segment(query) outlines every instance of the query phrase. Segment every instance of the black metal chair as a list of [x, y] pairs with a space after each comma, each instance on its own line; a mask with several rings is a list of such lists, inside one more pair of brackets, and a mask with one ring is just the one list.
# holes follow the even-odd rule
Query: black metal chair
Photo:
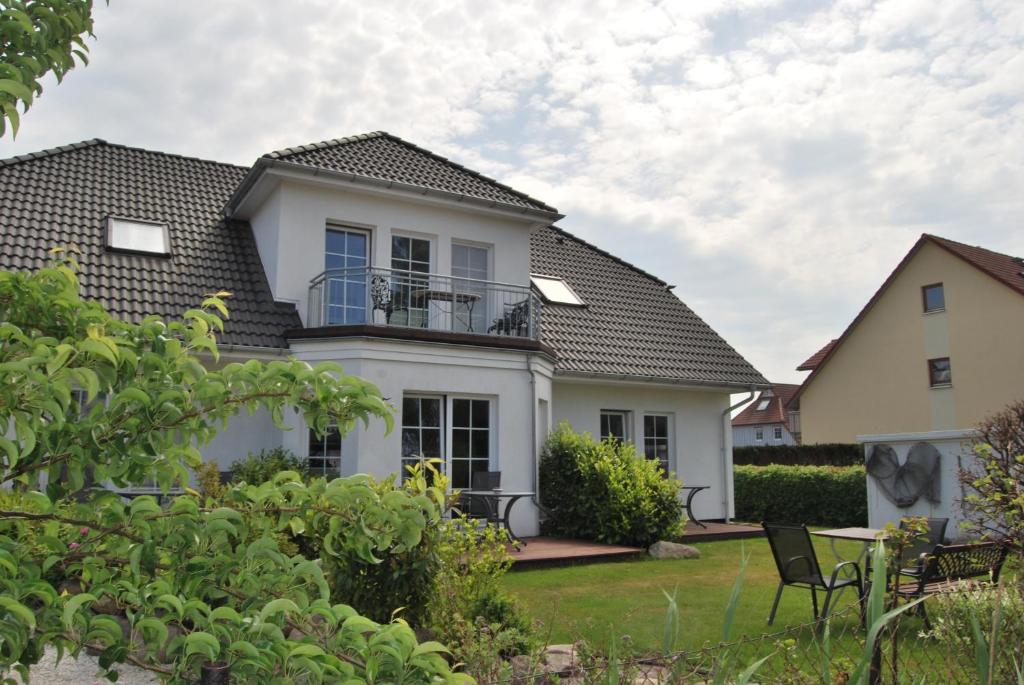
[[[489, 522], [496, 520], [498, 513], [495, 508], [486, 498], [469, 495], [467, 499], [464, 513], [468, 518], [485, 519]], [[501, 487], [501, 471], [478, 471], [471, 474], [471, 490], [494, 490]]]
[[[929, 554], [939, 545], [943, 544], [945, 537], [945, 532], [948, 525], [949, 518], [927, 518], [928, 531], [926, 535], [910, 544], [902, 551], [899, 575], [918, 579], [924, 571], [919, 561], [922, 554]], [[900, 529], [905, 530], [907, 525], [901, 520]]]
[[524, 300], [516, 303], [505, 303], [503, 315], [494, 319], [492, 325], [488, 328], [488, 332], [494, 332], [499, 335], [505, 335], [523, 337], [529, 332], [530, 300]]
[[[836, 566], [827, 580], [822, 574], [809, 533], [805, 525], [774, 524], [765, 522], [761, 523], [766, 533], [780, 577], [780, 582], [768, 620], [769, 626], [773, 623], [783, 589], [787, 586], [809, 589], [812, 594], [812, 605], [815, 620], [827, 618], [834, 591], [854, 585], [860, 597], [863, 588], [861, 571], [856, 562], [850, 561], [841, 562]], [[818, 609], [817, 592], [820, 588], [826, 592], [820, 616]], [[844, 568], [852, 568], [855, 575], [851, 578], [840, 574]]]

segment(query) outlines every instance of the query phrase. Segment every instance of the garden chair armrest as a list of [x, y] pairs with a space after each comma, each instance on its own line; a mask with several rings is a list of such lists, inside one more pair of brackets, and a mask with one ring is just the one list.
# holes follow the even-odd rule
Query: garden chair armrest
[[845, 567], [852, 566], [854, 570], [854, 576], [857, 582], [858, 589], [862, 589], [863, 585], [861, 570], [857, 562], [848, 560], [838, 563], [834, 568], [829, 581], [829, 587], [834, 587], [836, 580], [837, 580], [841, 570]]

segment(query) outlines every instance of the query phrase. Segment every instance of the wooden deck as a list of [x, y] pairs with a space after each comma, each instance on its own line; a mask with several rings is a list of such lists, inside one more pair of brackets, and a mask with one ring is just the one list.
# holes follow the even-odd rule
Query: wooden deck
[[[519, 568], [531, 568], [543, 566], [564, 565], [638, 559], [646, 555], [644, 548], [604, 544], [586, 541], [551, 537], [534, 537], [525, 539], [526, 544], [519, 548], [510, 550], [514, 567]], [[689, 543], [754, 537], [758, 537], [764, 534], [760, 526], [708, 522], [706, 530], [692, 523], [687, 523], [687, 529], [681, 541]]]

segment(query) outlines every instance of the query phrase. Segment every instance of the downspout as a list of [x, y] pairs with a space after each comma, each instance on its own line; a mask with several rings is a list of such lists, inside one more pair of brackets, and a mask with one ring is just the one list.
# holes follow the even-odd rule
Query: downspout
[[531, 425], [531, 451], [533, 463], [533, 494], [531, 501], [543, 516], [547, 513], [540, 501], [539, 455], [537, 429], [537, 413], [538, 403], [536, 377], [536, 372], [533, 364], [534, 352], [527, 352], [527, 368], [530, 378], [530, 391], [531, 405], [530, 409]]
[[727, 460], [726, 448], [728, 441], [728, 436], [727, 431], [731, 431], [731, 412], [736, 409], [753, 400], [757, 390], [752, 386], [749, 390], [749, 395], [743, 399], [723, 410], [721, 425], [722, 429], [721, 458], [723, 478], [723, 497], [722, 501], [724, 514], [724, 519], [727, 524], [730, 520], [729, 511], [729, 504], [730, 470], [729, 465], [731, 460]]

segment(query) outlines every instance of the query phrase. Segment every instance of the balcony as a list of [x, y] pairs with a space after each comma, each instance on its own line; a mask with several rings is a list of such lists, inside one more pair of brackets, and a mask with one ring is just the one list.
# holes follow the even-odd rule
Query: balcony
[[327, 270], [311, 281], [306, 326], [312, 328], [373, 325], [436, 332], [538, 340], [541, 303], [530, 287], [433, 274], [374, 267]]

